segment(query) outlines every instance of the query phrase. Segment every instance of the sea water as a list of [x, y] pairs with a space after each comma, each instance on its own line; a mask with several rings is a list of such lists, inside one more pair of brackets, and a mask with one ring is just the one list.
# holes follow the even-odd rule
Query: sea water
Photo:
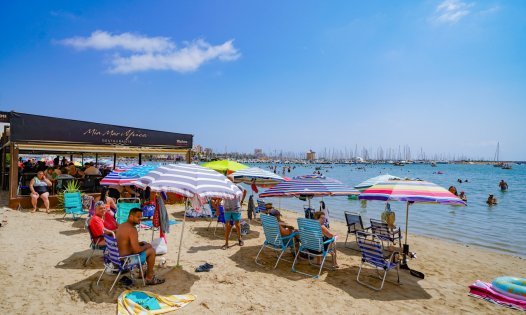
[[[404, 166], [396, 166], [388, 164], [358, 164], [346, 165], [342, 164], [324, 165], [308, 164], [310, 165], [291, 165], [291, 172], [282, 173], [282, 165], [278, 165], [277, 174], [282, 176], [289, 177], [314, 173], [316, 167], [321, 167], [320, 172], [325, 176], [336, 179], [347, 185], [352, 187], [370, 178], [383, 174], [390, 174], [400, 177], [417, 178], [431, 182], [446, 188], [455, 186], [458, 192], [464, 191], [468, 199], [468, 206], [456, 206], [416, 203], [410, 206], [408, 228], [409, 234], [417, 234], [486, 248], [496, 251], [526, 258], [526, 165], [514, 165], [510, 171], [488, 165], [448, 164], [438, 164], [436, 168], [428, 164], [408, 164]], [[378, 201], [368, 201], [364, 204], [359, 200], [350, 200], [346, 197], [324, 197], [323, 200], [329, 209], [331, 219], [344, 221], [344, 211], [357, 212], [361, 214], [365, 225], [372, 218], [379, 219], [386, 202]], [[266, 202], [272, 202], [274, 206], [302, 213], [307, 203], [296, 198], [266, 198]], [[405, 224], [406, 202], [393, 201], [390, 208], [396, 212], [396, 223], [404, 232]], [[497, 198], [498, 204], [493, 206], [487, 206], [486, 201], [489, 194], [493, 194]], [[509, 184], [509, 190], [501, 192], [498, 184], [502, 178]], [[313, 198], [310, 203], [313, 208], [318, 209], [321, 198]], [[258, 167], [269, 170], [269, 164], [257, 164]], [[457, 182], [460, 178], [462, 183]]]

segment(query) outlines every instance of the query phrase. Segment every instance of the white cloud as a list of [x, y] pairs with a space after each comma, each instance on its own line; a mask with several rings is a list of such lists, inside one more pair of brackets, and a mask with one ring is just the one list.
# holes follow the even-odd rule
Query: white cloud
[[216, 59], [223, 61], [232, 61], [239, 58], [240, 54], [233, 44], [233, 40], [229, 40], [222, 44], [214, 46], [201, 39], [186, 43], [182, 47], [178, 48], [170, 38], [164, 37], [149, 37], [128, 33], [116, 34], [116, 35], [103, 31], [95, 31], [88, 37], [75, 37], [62, 40], [57, 43], [78, 49], [113, 50], [119, 50], [120, 52], [112, 56], [110, 62], [112, 66], [108, 70], [112, 73], [129, 73], [152, 70], [170, 70], [178, 72], [189, 72], [197, 70], [203, 63]]
[[453, 24], [457, 22], [464, 17], [471, 13], [470, 9], [474, 6], [474, 3], [470, 3], [462, 2], [458, 0], [445, 0], [437, 6], [436, 11], [436, 15], [434, 20], [441, 23], [446, 23]]

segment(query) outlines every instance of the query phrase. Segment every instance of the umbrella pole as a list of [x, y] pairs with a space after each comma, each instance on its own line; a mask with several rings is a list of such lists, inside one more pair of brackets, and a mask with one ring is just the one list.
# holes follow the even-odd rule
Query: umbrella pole
[[405, 233], [405, 239], [403, 247], [403, 259], [402, 263], [400, 267], [403, 269], [409, 269], [409, 267], [407, 265], [407, 256], [409, 253], [409, 245], [407, 244], [408, 236], [408, 219], [409, 207], [410, 203], [408, 201], [406, 204], [406, 214]]
[[185, 198], [185, 203], [183, 220], [181, 232], [179, 248], [178, 253], [176, 266], [179, 267], [180, 257], [182, 245], [183, 236], [185, 224], [186, 215], [187, 205], [187, 198]]

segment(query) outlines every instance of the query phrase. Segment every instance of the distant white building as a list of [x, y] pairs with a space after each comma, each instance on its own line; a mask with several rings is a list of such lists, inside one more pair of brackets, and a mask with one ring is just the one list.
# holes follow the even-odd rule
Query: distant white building
[[263, 150], [261, 149], [257, 148], [255, 149], [254, 150], [254, 156], [257, 158], [263, 157]]

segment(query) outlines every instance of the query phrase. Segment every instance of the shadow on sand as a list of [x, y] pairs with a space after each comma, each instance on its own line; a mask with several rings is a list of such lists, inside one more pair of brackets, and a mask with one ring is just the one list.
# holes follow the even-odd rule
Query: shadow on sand
[[[99, 303], [115, 303], [118, 297], [123, 291], [128, 289], [145, 290], [161, 295], [180, 294], [185, 294], [190, 293], [190, 289], [199, 277], [180, 268], [176, 268], [168, 267], [169, 268], [158, 269], [154, 270], [156, 275], [167, 280], [164, 284], [153, 286], [143, 286], [140, 276], [135, 278], [135, 283], [128, 288], [118, 281], [111, 293], [107, 292], [115, 279], [115, 275], [104, 274], [98, 286], [96, 284], [97, 280], [100, 275], [101, 271], [95, 273], [89, 277], [81, 281], [66, 286], [66, 290], [71, 294], [74, 299], [78, 296], [78, 298], [86, 303], [90, 302]], [[126, 276], [130, 277], [129, 272]]]

